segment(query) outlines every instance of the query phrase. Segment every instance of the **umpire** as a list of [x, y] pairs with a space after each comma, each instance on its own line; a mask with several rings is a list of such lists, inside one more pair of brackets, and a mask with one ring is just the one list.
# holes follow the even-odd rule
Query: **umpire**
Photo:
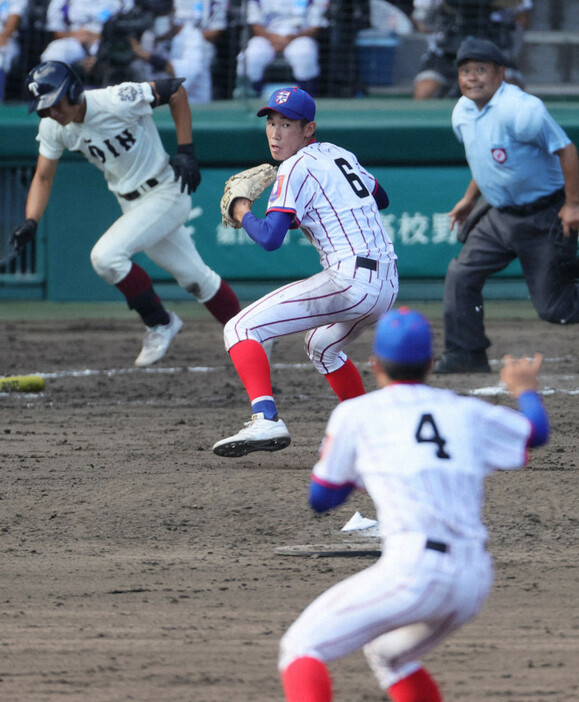
[[463, 143], [472, 179], [464, 195], [450, 211], [450, 226], [461, 225], [458, 238], [464, 245], [458, 257], [450, 262], [446, 276], [444, 294], [445, 351], [433, 370], [439, 373], [490, 372], [486, 350], [491, 345], [484, 329], [482, 290], [486, 279], [518, 257], [533, 305], [541, 319], [556, 324], [579, 323], [579, 283], [577, 279], [577, 228], [579, 224], [579, 172], [577, 150], [565, 132], [553, 119], [540, 99], [504, 82], [505, 61], [498, 47], [488, 40], [469, 38], [460, 45], [457, 55], [458, 79], [462, 95], [453, 110], [452, 125], [458, 140]]

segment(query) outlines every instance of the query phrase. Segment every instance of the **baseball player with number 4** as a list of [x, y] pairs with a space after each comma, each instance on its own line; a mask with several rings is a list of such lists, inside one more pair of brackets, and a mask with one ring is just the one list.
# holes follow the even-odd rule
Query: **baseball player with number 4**
[[[140, 83], [124, 83], [102, 89], [85, 91], [79, 78], [68, 64], [57, 61], [47, 61], [32, 69], [26, 80], [30, 112], [36, 111], [41, 118], [37, 139], [40, 143], [38, 161], [26, 203], [26, 221], [13, 233], [12, 242], [15, 249], [23, 248], [35, 236], [38, 224], [48, 204], [59, 160], [65, 150], [80, 152], [102, 172], [122, 211], [122, 215], [98, 240], [91, 253], [91, 263], [97, 274], [123, 294], [130, 308], [137, 312], [146, 326], [142, 349], [135, 361], [136, 367], [148, 366], [161, 359], [183, 324], [175, 313], [167, 311], [155, 291], [148, 273], [130, 259], [138, 252], [145, 252], [150, 259], [173, 276], [182, 287], [197, 297], [217, 320], [224, 324], [240, 310], [239, 302], [228, 284], [202, 260], [185, 226], [191, 207], [190, 193], [197, 190], [201, 177], [194, 153], [190, 107], [180, 77]], [[153, 108], [167, 104], [170, 108], [177, 134], [177, 153], [170, 159], [164, 148], [152, 115]], [[81, 235], [89, 223], [80, 223]]]
[[485, 478], [493, 471], [519, 468], [526, 463], [528, 448], [546, 444], [549, 434], [549, 421], [537, 391], [537, 378], [542, 359], [538, 353], [533, 359], [505, 357], [500, 379], [517, 402], [520, 411], [424, 384], [433, 362], [431, 325], [421, 314], [406, 307], [388, 313], [377, 323], [371, 365], [380, 389], [338, 405], [330, 417], [320, 456], [313, 470], [309, 494], [310, 506], [319, 513], [341, 505], [355, 488], [365, 489], [374, 503], [382, 536], [382, 555], [374, 565], [333, 586], [309, 606], [281, 639], [279, 665], [286, 702], [329, 702], [334, 698], [327, 663], [362, 649], [381, 689], [387, 692], [392, 702], [441, 702], [443, 698], [435, 682], [419, 660], [479, 612], [490, 591], [493, 577], [491, 557], [486, 549], [487, 531], [482, 520]]
[[[393, 245], [382, 223], [379, 210], [389, 205], [387, 194], [374, 177], [359, 164], [355, 155], [330, 143], [316, 141], [315, 102], [308, 93], [294, 86], [274, 91], [265, 107], [258, 111], [257, 116], [266, 116], [266, 133], [272, 157], [281, 163], [277, 172], [269, 165], [256, 167], [254, 183], [249, 170], [227, 182], [221, 206], [224, 223], [243, 228], [253, 240], [268, 251], [279, 248], [289, 230], [299, 228], [319, 252], [323, 271], [304, 280], [299, 280], [268, 294], [243, 310], [226, 324], [224, 331], [225, 345], [252, 404], [253, 419], [237, 434], [216, 443], [212, 449], [220, 456], [239, 457], [253, 451], [273, 451], [285, 448], [291, 441], [285, 422], [279, 418], [272, 390], [269, 361], [262, 344], [280, 336], [304, 332], [307, 354], [318, 371], [322, 373], [340, 401], [365, 393], [360, 373], [345, 353], [344, 349], [393, 305], [398, 291], [398, 276]], [[260, 191], [274, 180], [265, 219], [257, 219], [250, 207]]]

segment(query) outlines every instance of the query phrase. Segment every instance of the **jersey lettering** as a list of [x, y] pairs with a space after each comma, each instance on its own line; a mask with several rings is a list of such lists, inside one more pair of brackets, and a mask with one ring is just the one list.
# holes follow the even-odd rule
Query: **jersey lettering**
[[123, 148], [127, 151], [132, 147], [132, 145], [136, 143], [136, 139], [130, 132], [127, 128], [120, 134], [115, 136], [115, 138]]
[[94, 158], [100, 160], [104, 164], [106, 160], [105, 153], [94, 144], [90, 144], [88, 147], [88, 151]]
[[360, 198], [368, 197], [370, 194], [358, 174], [354, 172], [352, 166], [343, 158], [339, 158], [334, 161], [349, 183], [355, 193]]
[[120, 155], [119, 154], [111, 143], [109, 139], [106, 139], [104, 142], [111, 154], [116, 157]]
[[[115, 141], [123, 147], [125, 151], [129, 151], [132, 146], [136, 143], [136, 139], [128, 129], [125, 129], [121, 134], [117, 134], [114, 138]], [[107, 158], [104, 150], [93, 144], [89, 144], [88, 149], [91, 156], [104, 164]], [[109, 152], [114, 158], [118, 158], [120, 154], [110, 139], [105, 139], [104, 144]]]
[[450, 456], [444, 449], [446, 442], [441, 436], [431, 414], [423, 414], [420, 420], [419, 425], [416, 431], [415, 437], [418, 443], [431, 442], [437, 445], [438, 449], [436, 454], [438, 458], [445, 459], [450, 459]]

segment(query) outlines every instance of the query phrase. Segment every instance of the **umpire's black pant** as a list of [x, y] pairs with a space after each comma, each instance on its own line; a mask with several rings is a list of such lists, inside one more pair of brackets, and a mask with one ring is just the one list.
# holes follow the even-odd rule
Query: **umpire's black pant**
[[491, 344], [484, 331], [483, 299], [482, 292], [485, 281], [490, 275], [504, 269], [515, 258], [519, 258], [532, 303], [541, 319], [552, 323], [566, 324], [579, 322], [579, 283], [562, 280], [554, 249], [549, 237], [549, 229], [557, 220], [563, 201], [526, 216], [500, 211], [492, 206], [471, 231], [458, 257], [450, 262], [445, 279], [444, 309], [445, 346], [448, 351], [461, 349], [469, 351], [485, 350]]

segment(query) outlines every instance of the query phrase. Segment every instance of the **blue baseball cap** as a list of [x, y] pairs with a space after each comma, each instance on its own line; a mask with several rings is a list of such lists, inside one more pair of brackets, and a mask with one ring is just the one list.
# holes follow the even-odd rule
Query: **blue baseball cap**
[[396, 310], [390, 311], [380, 318], [377, 324], [374, 337], [373, 352], [380, 359], [402, 364], [414, 364], [423, 363], [430, 360], [433, 356], [432, 332], [430, 323], [422, 314], [407, 307], [402, 307]]
[[281, 114], [288, 119], [295, 120], [305, 119], [310, 122], [315, 120], [316, 106], [314, 100], [306, 91], [294, 86], [274, 91], [270, 97], [266, 107], [262, 108], [256, 113], [259, 118], [266, 115], [272, 110]]

